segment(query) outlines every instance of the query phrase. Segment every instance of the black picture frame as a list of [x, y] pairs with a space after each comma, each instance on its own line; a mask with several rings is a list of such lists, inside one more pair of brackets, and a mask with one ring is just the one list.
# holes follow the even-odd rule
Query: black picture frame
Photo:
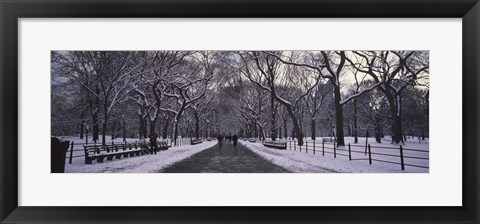
[[[195, 223], [298, 223], [302, 222], [325, 223], [479, 223], [479, 162], [479, 124], [478, 120], [480, 47], [479, 43], [480, 21], [480, 5], [477, 0], [412, 0], [408, 1], [394, 0], [257, 0], [239, 0], [146, 0], [142, 1], [128, 0], [113, 1], [71, 0], [58, 1], [54, 0], [0, 0], [1, 29], [0, 124], [0, 213], [1, 223]], [[235, 17], [354, 17], [391, 18], [401, 17], [410, 18], [462, 18], [463, 72], [462, 90], [463, 100], [463, 145], [463, 206], [459, 207], [32, 207], [18, 206], [18, 88], [18, 18], [61, 18], [83, 17], [93, 18], [148, 17], [212, 17], [216, 18]]]

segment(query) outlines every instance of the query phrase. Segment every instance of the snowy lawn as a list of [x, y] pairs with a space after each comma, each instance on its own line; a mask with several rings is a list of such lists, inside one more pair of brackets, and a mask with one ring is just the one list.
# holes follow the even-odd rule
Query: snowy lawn
[[[352, 157], [352, 161], [349, 161], [348, 152], [348, 147], [341, 147], [336, 149], [337, 157], [334, 159], [333, 150], [333, 143], [325, 143], [325, 156], [322, 155], [322, 144], [320, 139], [315, 142], [315, 154], [313, 154], [313, 140], [307, 140], [308, 148], [308, 153], [303, 145], [301, 152], [298, 146], [293, 151], [293, 142], [290, 150], [290, 145], [287, 141], [287, 150], [280, 150], [263, 146], [261, 142], [256, 142], [240, 141], [254, 152], [275, 164], [283, 167], [292, 172], [332, 172], [377, 173], [408, 173], [412, 172], [419, 173], [428, 173], [430, 169], [405, 165], [405, 171], [401, 171], [401, 165], [393, 163], [400, 163], [399, 151], [399, 145], [390, 144], [387, 140], [383, 143], [369, 142], [371, 144], [372, 164], [369, 164], [368, 155], [364, 155], [365, 147], [360, 145], [365, 143], [365, 138], [359, 138], [359, 142], [353, 146], [353, 138], [347, 137], [345, 139], [346, 144], [351, 143]], [[411, 142], [403, 145], [404, 151], [404, 163], [414, 165], [429, 167], [429, 146], [428, 142], [416, 143]], [[379, 160], [387, 161], [392, 163], [381, 162]]]
[[[67, 158], [65, 166], [65, 173], [111, 173], [115, 172], [134, 173], [142, 173], [157, 172], [161, 169], [174, 163], [180, 161], [215, 145], [218, 141], [205, 141], [202, 143], [195, 145], [186, 145], [170, 148], [168, 150], [160, 151], [153, 155], [147, 155], [116, 159], [115, 158], [111, 161], [106, 160], [102, 163], [96, 163], [94, 160], [93, 164], [84, 164], [84, 159], [83, 144], [86, 142], [77, 138], [63, 138], [63, 140], [73, 141], [75, 142], [74, 149], [74, 155], [79, 156], [72, 159], [72, 164], [68, 164], [68, 158], [70, 154], [70, 148], [67, 154]], [[122, 139], [118, 139], [113, 142], [120, 144], [122, 143]], [[133, 142], [138, 139], [126, 139], [127, 142]]]

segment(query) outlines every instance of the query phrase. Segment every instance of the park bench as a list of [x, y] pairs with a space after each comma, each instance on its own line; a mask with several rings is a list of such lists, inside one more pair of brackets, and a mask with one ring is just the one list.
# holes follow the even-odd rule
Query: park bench
[[255, 138], [250, 138], [248, 141], [253, 143], [257, 141], [256, 140]]
[[328, 137], [330, 138], [322, 138], [322, 141], [325, 142], [330, 142], [331, 143], [336, 142], [336, 139], [332, 137]]
[[203, 142], [201, 139], [192, 139], [191, 141], [191, 145], [199, 144]]
[[[136, 145], [137, 144], [147, 152], [151, 150], [150, 148], [150, 144], [148, 143], [144, 140], [139, 140], [141, 141], [135, 141]], [[157, 139], [157, 150], [166, 150], [170, 147], [166, 141], [158, 141]]]
[[211, 138], [207, 138], [207, 141], [212, 141], [212, 139]]
[[166, 141], [159, 141], [157, 145], [158, 149], [161, 150], [166, 150], [170, 147]]
[[268, 141], [267, 141], [264, 141], [263, 145], [267, 147], [275, 148], [280, 149], [285, 149], [283, 150], [287, 149], [287, 143], [285, 142]]
[[119, 159], [123, 156], [124, 157], [144, 155], [146, 153], [144, 148], [140, 147], [137, 143], [131, 144], [125, 144], [101, 145], [84, 145], [85, 159], [85, 164], [92, 164], [92, 161], [95, 160], [101, 164], [106, 157], [108, 161], [109, 160], [113, 160], [114, 157]]

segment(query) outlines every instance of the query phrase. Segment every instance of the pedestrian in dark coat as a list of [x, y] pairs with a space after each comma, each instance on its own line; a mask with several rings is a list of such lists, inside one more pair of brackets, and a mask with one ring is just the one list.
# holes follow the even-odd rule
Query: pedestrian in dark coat
[[233, 140], [234, 146], [236, 146], [238, 141], [238, 137], [235, 133], [232, 138]]
[[152, 155], [154, 152], [156, 155], [157, 151], [157, 141], [158, 135], [153, 131], [152, 131], [149, 136], [150, 141], [151, 151]]

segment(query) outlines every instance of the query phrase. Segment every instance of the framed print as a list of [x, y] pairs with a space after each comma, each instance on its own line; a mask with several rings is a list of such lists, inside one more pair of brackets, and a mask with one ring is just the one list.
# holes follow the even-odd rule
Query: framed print
[[368, 222], [479, 223], [478, 150], [478, 105], [479, 1], [375, 1], [270, 1], [266, 2], [190, 1], [40, 1], [2, 1], [1, 120], [1, 223], [72, 222], [78, 223], [117, 222], [135, 223], [198, 222], [282, 223], [295, 222], [355, 223]]

